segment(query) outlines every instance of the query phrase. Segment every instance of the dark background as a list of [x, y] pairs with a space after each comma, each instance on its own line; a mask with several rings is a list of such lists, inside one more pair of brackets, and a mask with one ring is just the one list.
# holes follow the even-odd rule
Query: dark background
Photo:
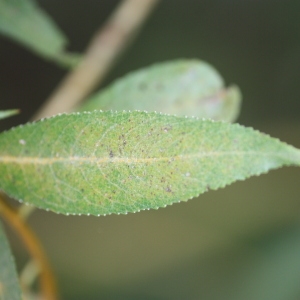
[[[260, 299], [300, 299], [300, 210], [299, 185], [300, 171], [296, 168], [284, 168], [259, 177], [255, 177], [214, 192], [207, 193], [196, 199], [163, 209], [124, 216], [92, 217], [68, 217], [37, 210], [29, 220], [43, 242], [55, 269], [64, 299], [241, 299], [245, 300]], [[149, 19], [137, 39], [121, 58], [107, 78], [104, 85], [132, 70], [157, 62], [179, 58], [197, 58], [207, 61], [217, 68], [228, 84], [235, 83], [240, 86], [243, 94], [243, 103], [239, 123], [250, 126], [277, 137], [300, 148], [299, 130], [300, 96], [300, 2], [288, 0], [163, 0]], [[58, 84], [67, 71], [42, 59], [10, 40], [0, 36], [0, 97], [1, 109], [20, 108], [22, 113], [18, 116], [0, 122], [1, 130], [26, 122]], [[39, 4], [50, 14], [70, 39], [69, 50], [82, 53], [93, 34], [113, 10], [119, 1], [39, 0]], [[16, 237], [11, 234], [10, 239], [20, 270], [28, 258]]]

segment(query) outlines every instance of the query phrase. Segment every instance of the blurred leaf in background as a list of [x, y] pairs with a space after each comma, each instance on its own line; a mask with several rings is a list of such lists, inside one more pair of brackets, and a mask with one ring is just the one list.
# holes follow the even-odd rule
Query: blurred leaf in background
[[13, 110], [3, 110], [5, 111], [0, 110], [0, 120], [3, 119], [10, 117], [19, 113], [19, 110], [15, 109], [11, 109]]
[[67, 39], [62, 32], [47, 13], [40, 9], [34, 0], [0, 0], [0, 32], [5, 35], [17, 41], [46, 59], [52, 60], [64, 66], [73, 66], [78, 61], [79, 57], [78, 55], [65, 52], [65, 47], [67, 43]]
[[225, 88], [223, 79], [215, 69], [207, 63], [196, 59], [192, 60], [183, 59], [160, 63], [135, 71], [116, 81], [87, 100], [80, 108], [81, 111], [104, 110], [145, 110], [149, 112], [154, 111], [182, 116], [195, 116], [201, 118], [212, 119], [218, 121], [222, 120], [229, 122], [235, 121], [239, 114], [241, 102], [241, 93], [237, 86], [232, 86]]
[[2, 225], [0, 222], [0, 299], [3, 300], [7, 299], [12, 300], [21, 300], [21, 292], [19, 284], [18, 276], [16, 271], [14, 259], [11, 253], [9, 245], [2, 227]]

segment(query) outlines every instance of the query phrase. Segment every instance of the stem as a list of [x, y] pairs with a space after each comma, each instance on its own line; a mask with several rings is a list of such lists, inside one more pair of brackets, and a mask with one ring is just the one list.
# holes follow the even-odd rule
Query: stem
[[123, 0], [105, 24], [95, 35], [87, 49], [84, 57], [75, 70], [68, 74], [62, 82], [41, 108], [32, 119], [38, 119], [56, 114], [62, 112], [67, 112], [71, 110], [84, 98], [89, 94], [104, 77], [111, 68], [116, 59], [129, 44], [133, 39], [144, 21], [159, 0]]
[[[31, 259], [25, 266], [19, 276], [20, 280], [21, 287], [23, 291], [23, 294], [26, 295], [31, 294], [30, 288], [36, 279], [39, 275], [40, 271], [39, 267], [37, 265], [35, 260]], [[27, 299], [26, 296], [25, 299]]]
[[43, 299], [52, 300], [57, 300], [58, 298], [56, 285], [55, 280], [46, 256], [42, 247], [34, 233], [26, 223], [20, 217], [17, 211], [6, 202], [2, 195], [0, 195], [0, 212], [10, 225], [17, 231], [23, 242], [39, 268], [40, 272], [40, 283], [42, 295]]

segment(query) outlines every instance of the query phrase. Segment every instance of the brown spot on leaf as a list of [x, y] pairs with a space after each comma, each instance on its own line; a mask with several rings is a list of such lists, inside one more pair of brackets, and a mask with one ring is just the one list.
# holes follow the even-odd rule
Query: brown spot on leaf
[[167, 185], [166, 192], [171, 193], [172, 193], [172, 191], [169, 185], [168, 187]]
[[109, 157], [112, 158], [114, 157], [114, 154], [112, 150], [110, 150], [109, 153]]
[[171, 130], [172, 128], [172, 126], [171, 125], [167, 125], [163, 127], [162, 130], [162, 131], [167, 132]]

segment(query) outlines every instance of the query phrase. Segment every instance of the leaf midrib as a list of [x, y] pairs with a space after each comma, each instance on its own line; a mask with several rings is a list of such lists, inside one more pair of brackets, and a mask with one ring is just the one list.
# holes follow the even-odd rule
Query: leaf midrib
[[95, 156], [79, 156], [57, 157], [32, 157], [28, 156], [24, 157], [14, 156], [0, 156], [0, 163], [8, 164], [13, 163], [23, 165], [31, 164], [36, 165], [51, 165], [57, 163], [69, 163], [71, 164], [75, 162], [82, 163], [100, 164], [109, 163], [142, 163], [153, 163], [159, 161], [175, 161], [186, 160], [196, 158], [210, 157], [225, 156], [263, 156], [287, 158], [279, 153], [273, 152], [245, 151], [223, 151], [225, 152], [215, 151], [217, 152], [202, 153], [182, 154], [182, 155], [158, 157], [147, 157], [143, 158], [131, 157], [117, 157], [119, 156], [111, 157], [107, 156], [102, 158]]

